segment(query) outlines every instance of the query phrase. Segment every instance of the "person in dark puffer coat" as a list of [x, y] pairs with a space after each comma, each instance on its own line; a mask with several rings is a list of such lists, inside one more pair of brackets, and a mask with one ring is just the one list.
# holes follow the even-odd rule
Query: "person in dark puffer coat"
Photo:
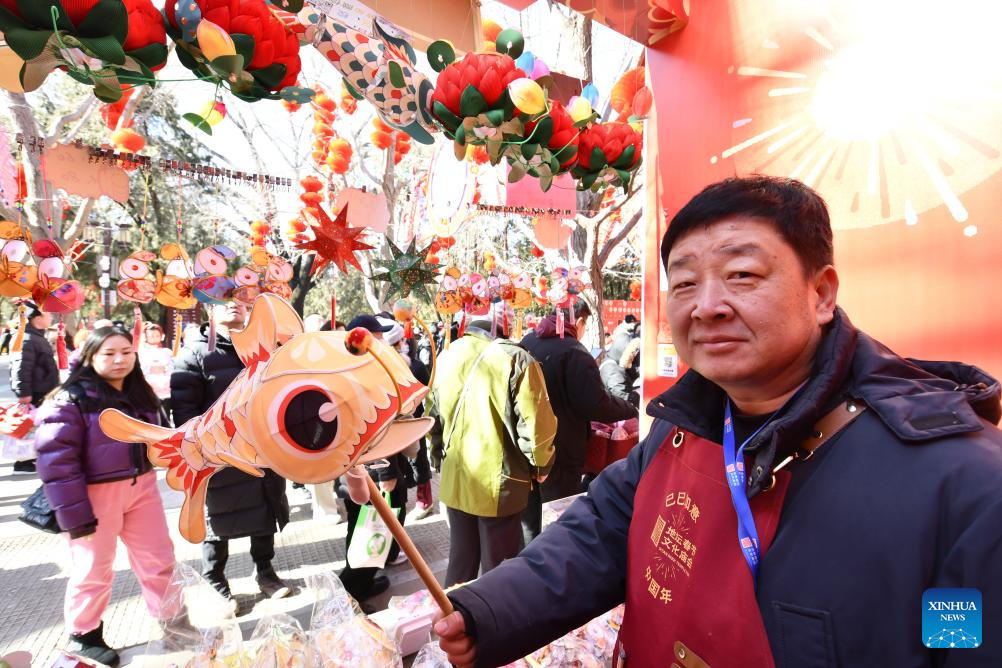
[[[287, 481], [269, 469], [264, 469], [264, 477], [255, 477], [227, 466], [210, 477], [206, 499], [207, 533], [203, 546], [203, 575], [215, 589], [235, 605], [225, 572], [229, 554], [228, 539], [251, 537], [250, 553], [255, 565], [257, 582], [263, 594], [271, 598], [282, 598], [292, 591], [277, 575], [272, 565], [275, 554], [274, 541], [275, 533], [289, 523], [290, 507], [285, 491]], [[202, 325], [197, 336], [191, 336], [185, 343], [175, 364], [171, 379], [172, 406], [174, 425], [179, 428], [186, 422], [206, 412], [244, 367], [229, 337], [229, 330], [243, 328], [248, 310], [238, 303], [214, 306], [213, 313], [217, 328], [215, 350], [209, 351], [209, 324]]]
[[168, 593], [175, 562], [174, 551], [155, 477], [143, 444], [118, 442], [104, 435], [97, 418], [103, 409], [116, 408], [147, 423], [160, 424], [159, 401], [144, 378], [132, 347], [132, 338], [124, 329], [109, 327], [94, 330], [84, 344], [79, 362], [61, 389], [42, 405], [37, 415], [36, 441], [39, 474], [61, 530], [66, 531], [71, 563], [64, 610], [65, 623], [71, 635], [66, 651], [109, 665], [118, 664], [119, 656], [104, 642], [102, 616], [110, 600], [117, 539], [121, 539], [127, 549], [131, 567], [138, 579], [150, 614], [172, 620], [179, 611], [164, 610], [163, 602], [174, 599]]
[[634, 355], [633, 361], [624, 366], [623, 356], [632, 343], [638, 339], [635, 335], [636, 323], [624, 322], [618, 326], [613, 333], [611, 343], [599, 368], [601, 378], [609, 394], [629, 402], [635, 407], [639, 407], [639, 392], [634, 388], [639, 375], [638, 355]]

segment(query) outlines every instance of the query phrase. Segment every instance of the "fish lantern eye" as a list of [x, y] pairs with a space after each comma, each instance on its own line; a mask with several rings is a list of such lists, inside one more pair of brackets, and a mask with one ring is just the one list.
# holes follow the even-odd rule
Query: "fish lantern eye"
[[286, 397], [279, 410], [279, 424], [289, 442], [296, 447], [309, 453], [318, 453], [332, 446], [337, 440], [339, 423], [337, 406], [324, 391], [312, 386], [298, 388]]

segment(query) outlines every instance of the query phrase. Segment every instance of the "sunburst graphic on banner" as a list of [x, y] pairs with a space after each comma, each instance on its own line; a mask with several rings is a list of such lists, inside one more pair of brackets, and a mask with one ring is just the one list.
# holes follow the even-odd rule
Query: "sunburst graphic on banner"
[[786, 0], [767, 14], [757, 2], [735, 3], [734, 25], [742, 25], [742, 41], [735, 45], [735, 64], [730, 67], [741, 111], [732, 121], [732, 143], [707, 158], [713, 163], [731, 160], [738, 175], [756, 172], [797, 178], [818, 190], [827, 199], [835, 228], [865, 227], [900, 221], [917, 225], [925, 212], [944, 204], [963, 235], [975, 236], [978, 222], [971, 220], [963, 194], [1002, 169], [1002, 42], [995, 33], [1002, 20], [1002, 3], [964, 0], [952, 3], [859, 0], [806, 2]]

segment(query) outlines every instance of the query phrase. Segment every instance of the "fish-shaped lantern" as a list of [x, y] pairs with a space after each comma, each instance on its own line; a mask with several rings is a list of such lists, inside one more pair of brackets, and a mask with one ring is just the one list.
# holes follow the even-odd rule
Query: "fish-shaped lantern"
[[470, 273], [463, 276], [460, 280], [461, 291], [463, 289], [465, 309], [466, 313], [472, 316], [480, 316], [488, 314], [491, 306], [489, 287], [485, 278], [480, 273]]
[[0, 220], [0, 296], [11, 298], [27, 298], [32, 296], [32, 291], [37, 280], [37, 268], [30, 261], [30, 234], [15, 222], [6, 220]]
[[156, 281], [148, 264], [156, 260], [156, 254], [147, 250], [140, 250], [132, 253], [119, 264], [119, 273], [122, 277], [117, 284], [116, 289], [120, 297], [124, 300], [139, 303], [149, 303], [154, 299], [156, 288]]
[[263, 476], [262, 468], [270, 468], [288, 480], [303, 483], [319, 483], [333, 480], [353, 465], [381, 459], [396, 453], [426, 435], [434, 421], [430, 418], [401, 418], [414, 412], [429, 390], [414, 378], [403, 358], [383, 342], [368, 338], [361, 349], [355, 345], [362, 331], [303, 333], [303, 321], [288, 303], [274, 295], [263, 294], [254, 302], [246, 329], [232, 332], [232, 342], [245, 367], [206, 413], [174, 429], [147, 424], [112, 408], [104, 411], [98, 420], [107, 436], [125, 442], [146, 442], [152, 463], [168, 469], [167, 483], [185, 494], [180, 520], [181, 534], [191, 542], [200, 542], [205, 536], [204, 507], [208, 478], [229, 465], [254, 476]]
[[237, 270], [234, 275], [234, 279], [236, 286], [233, 291], [232, 296], [233, 300], [250, 308], [258, 296], [262, 293], [260, 285], [261, 279], [260, 273], [255, 267], [249, 266], [244, 266]]
[[449, 267], [443, 275], [436, 294], [435, 301], [435, 307], [438, 312], [444, 315], [452, 315], [462, 310], [463, 304], [463, 299], [461, 295], [458, 282], [461, 276], [460, 270], [455, 267]]
[[32, 290], [32, 296], [39, 309], [44, 312], [55, 313], [64, 313], [74, 311], [82, 306], [85, 298], [82, 286], [78, 281], [63, 278], [69, 269], [63, 250], [56, 242], [47, 239], [34, 242], [32, 249], [37, 262], [37, 280]]
[[292, 299], [292, 290], [289, 283], [295, 273], [291, 264], [283, 257], [273, 254], [262, 248], [258, 247], [252, 250], [252, 263], [258, 270], [261, 276], [260, 283], [261, 292], [274, 294], [286, 300]]
[[223, 304], [230, 300], [236, 284], [231, 278], [226, 275], [228, 268], [228, 261], [236, 258], [236, 253], [228, 247], [220, 245], [216, 245], [203, 249], [196, 254], [194, 266], [194, 278], [192, 282], [193, 295], [199, 302], [209, 304]]
[[198, 303], [192, 291], [192, 282], [194, 274], [188, 254], [178, 243], [168, 243], [161, 247], [160, 257], [167, 262], [165, 270], [158, 270], [155, 297], [158, 302], [165, 306], [181, 309], [191, 309]]
[[532, 277], [522, 269], [518, 269], [512, 276], [513, 295], [511, 301], [513, 308], [517, 310], [527, 309], [531, 306], [533, 301], [531, 292], [532, 288]]

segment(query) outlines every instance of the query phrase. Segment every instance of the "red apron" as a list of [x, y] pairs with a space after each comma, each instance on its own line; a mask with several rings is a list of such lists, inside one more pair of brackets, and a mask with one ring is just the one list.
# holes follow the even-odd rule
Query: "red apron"
[[[629, 530], [626, 611], [617, 646], [617, 666], [632, 668], [705, 665], [715, 668], [774, 668], [774, 661], [757, 602], [751, 572], [739, 547], [737, 521], [725, 477], [721, 446], [676, 428], [660, 447], [641, 479], [635, 495], [633, 518]], [[750, 500], [763, 556], [774, 538], [790, 477], [786, 471], [779, 471], [774, 489]], [[694, 661], [694, 654], [706, 664]]]

